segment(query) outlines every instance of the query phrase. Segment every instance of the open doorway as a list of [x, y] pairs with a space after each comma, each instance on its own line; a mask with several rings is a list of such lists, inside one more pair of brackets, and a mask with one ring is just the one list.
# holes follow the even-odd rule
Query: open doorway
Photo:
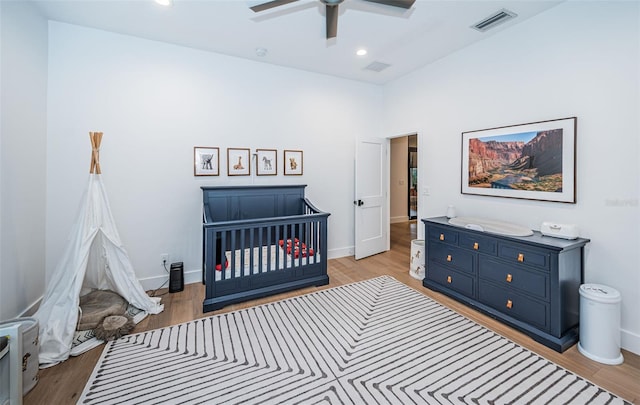
[[390, 139], [390, 160], [389, 177], [390, 205], [389, 209], [390, 213], [390, 224], [399, 223], [417, 219], [418, 207], [418, 155], [417, 134], [411, 134]]
[[[417, 140], [417, 133], [392, 137], [359, 140], [356, 147], [355, 174], [356, 181], [354, 202], [355, 212], [355, 234], [354, 255], [356, 260], [390, 249], [394, 242], [394, 236], [390, 229], [396, 224], [403, 224], [408, 237], [417, 233], [417, 220], [420, 204], [418, 196], [419, 182], [417, 176], [420, 150]], [[410, 168], [409, 141], [415, 149]], [[416, 219], [411, 220], [411, 205], [414, 209]], [[413, 204], [411, 197], [413, 188]]]
[[408, 185], [408, 212], [409, 220], [417, 219], [418, 182], [418, 163], [417, 140], [417, 135], [409, 135], [408, 160], [408, 176], [409, 180]]

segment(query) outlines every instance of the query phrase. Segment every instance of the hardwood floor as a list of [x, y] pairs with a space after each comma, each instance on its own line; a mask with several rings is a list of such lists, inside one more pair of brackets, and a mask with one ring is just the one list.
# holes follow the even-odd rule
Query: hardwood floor
[[[492, 319], [437, 293], [424, 288], [420, 281], [409, 276], [410, 241], [415, 238], [417, 223], [413, 221], [408, 223], [392, 224], [391, 250], [387, 252], [357, 261], [350, 257], [329, 260], [330, 285], [319, 288], [310, 288], [230, 306], [215, 312], [202, 314], [202, 303], [204, 296], [204, 288], [200, 283], [187, 285], [182, 292], [161, 296], [166, 309], [161, 314], [150, 316], [136, 326], [134, 333], [162, 327], [216, 314], [235, 310], [336, 286], [359, 281], [383, 275], [389, 275], [443, 304], [521, 345], [572, 371], [633, 403], [640, 403], [640, 356], [624, 351], [625, 362], [618, 366], [607, 366], [588, 359], [580, 354], [574, 346], [561, 354], [549, 349], [526, 336]], [[100, 356], [104, 345], [79, 356], [72, 358], [54, 367], [40, 371], [40, 381], [36, 386], [24, 399], [24, 404], [71, 404], [77, 401], [92, 371]]]

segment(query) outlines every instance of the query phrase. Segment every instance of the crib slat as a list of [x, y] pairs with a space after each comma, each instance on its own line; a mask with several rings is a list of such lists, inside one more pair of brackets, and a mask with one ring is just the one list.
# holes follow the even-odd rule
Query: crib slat
[[240, 253], [240, 267], [239, 277], [249, 276], [247, 272], [248, 266], [248, 258], [250, 262], [251, 253], [250, 248], [248, 244], [248, 237], [246, 228], [240, 229], [240, 236], [239, 241], [240, 245], [237, 248]]
[[220, 245], [218, 253], [216, 257], [220, 257], [221, 275], [221, 279], [225, 279], [226, 275], [227, 261], [225, 252], [227, 244], [227, 236], [225, 231], [219, 233]]
[[264, 245], [263, 238], [263, 234], [266, 228], [265, 227], [261, 227], [259, 228], [258, 239], [258, 244], [260, 252], [259, 256], [258, 257], [259, 262], [258, 266], [257, 273], [261, 273], [263, 269], [263, 261], [264, 261], [262, 252], [263, 250]]
[[234, 254], [236, 247], [236, 232], [229, 232], [230, 236], [230, 245], [228, 249], [231, 253], [230, 255], [231, 260], [231, 264], [229, 274], [229, 278], [234, 279], [235, 277], [235, 272], [237, 264], [236, 255]]
[[[269, 250], [267, 264], [269, 272], [270, 271], [272, 270], [273, 264], [272, 264], [276, 259], [277, 253], [278, 255], [279, 246], [276, 246], [276, 248], [274, 252], [270, 249]], [[278, 244], [278, 240], [275, 234], [274, 227], [270, 226], [269, 228], [268, 226], [268, 233], [267, 242], [270, 244]]]

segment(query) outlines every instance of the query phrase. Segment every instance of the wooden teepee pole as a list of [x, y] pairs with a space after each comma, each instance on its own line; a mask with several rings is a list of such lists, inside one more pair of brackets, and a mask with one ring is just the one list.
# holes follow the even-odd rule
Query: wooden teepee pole
[[101, 174], [99, 159], [99, 149], [103, 133], [101, 132], [89, 132], [90, 142], [91, 140], [92, 151], [90, 171], [91, 174]]

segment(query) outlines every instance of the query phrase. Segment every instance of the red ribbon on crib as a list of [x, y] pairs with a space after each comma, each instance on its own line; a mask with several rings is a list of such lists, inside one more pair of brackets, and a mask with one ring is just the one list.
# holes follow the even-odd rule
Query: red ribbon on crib
[[[217, 271], [222, 271], [222, 265], [220, 264], [216, 264], [215, 269]], [[225, 257], [225, 269], [229, 267], [229, 263], [226, 259]]]
[[[297, 259], [302, 255], [302, 257], [313, 256], [315, 252], [312, 248], [308, 249], [305, 243], [300, 243], [299, 239], [295, 238], [293, 242], [290, 238], [286, 242], [286, 251], [288, 255], [291, 255], [293, 250], [294, 257]], [[285, 242], [284, 240], [280, 240], [279, 245], [284, 248]]]

